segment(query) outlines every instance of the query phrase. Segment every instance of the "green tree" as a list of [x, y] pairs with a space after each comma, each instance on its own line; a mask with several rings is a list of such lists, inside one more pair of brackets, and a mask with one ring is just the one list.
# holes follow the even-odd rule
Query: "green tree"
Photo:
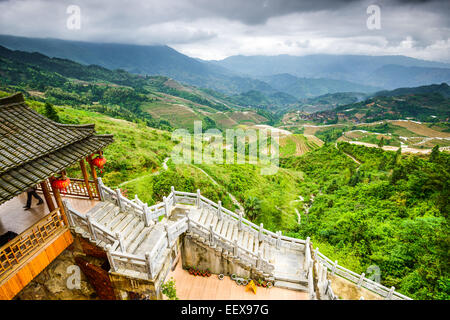
[[437, 146], [434, 146], [430, 155], [429, 160], [431, 162], [435, 163], [439, 162], [440, 155], [439, 146], [439, 145], [435, 145]]
[[381, 148], [385, 145], [385, 142], [384, 137], [381, 137], [381, 138], [378, 144], [378, 147]]
[[56, 122], [60, 122], [60, 119], [57, 112], [51, 104], [47, 102], [46, 104], [45, 102], [45, 111], [44, 113], [46, 117]]

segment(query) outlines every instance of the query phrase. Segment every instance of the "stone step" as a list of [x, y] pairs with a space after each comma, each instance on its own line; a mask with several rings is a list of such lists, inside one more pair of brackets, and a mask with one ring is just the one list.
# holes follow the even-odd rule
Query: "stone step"
[[127, 248], [127, 252], [132, 253], [134, 254], [136, 250], [142, 243], [147, 237], [150, 233], [154, 226], [153, 224], [152, 226], [146, 227], [143, 229], [141, 231], [136, 237], [135, 239], [130, 242]]
[[105, 207], [112, 206], [113, 206], [113, 204], [109, 202], [100, 202], [98, 203], [86, 213], [86, 215], [90, 215], [92, 219], [97, 220], [96, 217], [97, 214], [103, 211]]
[[105, 220], [106, 217], [109, 216], [114, 217], [119, 213], [120, 209], [119, 207], [113, 205], [111, 209], [110, 210], [106, 210], [106, 209], [100, 214], [97, 215], [97, 217], [96, 221], [100, 223]]
[[145, 238], [135, 250], [135, 254], [144, 254], [147, 252], [151, 252], [152, 249], [158, 240], [165, 232], [164, 228], [162, 224], [157, 224], [147, 235]]
[[307, 286], [308, 284], [308, 280], [297, 274], [289, 274], [279, 273], [275, 272], [274, 275], [275, 280], [286, 282], [302, 284]]
[[138, 221], [134, 228], [130, 228], [132, 229], [124, 236], [125, 248], [128, 248], [133, 241], [142, 233], [145, 227], [145, 223], [142, 221]]
[[298, 283], [287, 282], [285, 281], [275, 280], [274, 282], [274, 286], [276, 287], [293, 290], [305, 292], [308, 292], [308, 290], [307, 286], [302, 285]]
[[225, 237], [229, 240], [232, 241], [233, 231], [234, 233], [234, 227], [235, 227], [233, 222], [231, 221], [229, 221], [227, 231], [226, 229], [226, 233]]
[[141, 222], [140, 218], [139, 218], [135, 216], [134, 217], [127, 226], [123, 229], [122, 234], [124, 240], [127, 241], [128, 238], [131, 232], [136, 229]]
[[103, 225], [111, 230], [112, 230], [112, 227], [122, 220], [127, 216], [127, 214], [122, 212], [117, 213], [119, 214], [114, 215], [110, 214], [106, 215], [106, 216], [101, 222]]
[[111, 225], [111, 229], [114, 233], [119, 232], [121, 232], [121, 234], [126, 227], [135, 217], [133, 214], [127, 214], [125, 217], [114, 225]]

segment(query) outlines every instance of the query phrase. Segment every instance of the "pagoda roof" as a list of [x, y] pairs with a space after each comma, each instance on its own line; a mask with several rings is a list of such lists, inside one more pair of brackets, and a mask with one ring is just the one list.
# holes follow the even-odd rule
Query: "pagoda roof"
[[10, 199], [31, 187], [58, 173], [87, 156], [102, 149], [113, 142], [113, 135], [96, 135], [94, 125], [70, 125], [57, 123], [41, 115], [26, 105], [22, 93], [0, 99], [0, 204]]

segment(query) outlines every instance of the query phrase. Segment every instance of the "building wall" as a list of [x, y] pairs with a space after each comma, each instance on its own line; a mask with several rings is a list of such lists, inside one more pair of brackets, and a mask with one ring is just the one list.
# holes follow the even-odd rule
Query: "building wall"
[[13, 298], [30, 282], [56, 258], [60, 254], [73, 242], [73, 239], [70, 230], [66, 229], [58, 234], [53, 241], [44, 246], [24, 263], [19, 269], [8, 278], [4, 280], [0, 287], [0, 300], [9, 300]]

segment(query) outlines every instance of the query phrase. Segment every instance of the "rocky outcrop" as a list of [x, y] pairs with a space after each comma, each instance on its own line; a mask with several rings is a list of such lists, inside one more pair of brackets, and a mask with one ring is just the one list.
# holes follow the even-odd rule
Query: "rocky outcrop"
[[88, 281], [87, 277], [80, 271], [80, 289], [69, 289], [66, 282], [72, 273], [67, 269], [71, 266], [76, 265], [73, 248], [69, 249], [69, 248], [64, 251], [46, 268], [25, 287], [14, 299], [23, 300], [89, 300], [98, 299], [98, 296], [93, 286]]

